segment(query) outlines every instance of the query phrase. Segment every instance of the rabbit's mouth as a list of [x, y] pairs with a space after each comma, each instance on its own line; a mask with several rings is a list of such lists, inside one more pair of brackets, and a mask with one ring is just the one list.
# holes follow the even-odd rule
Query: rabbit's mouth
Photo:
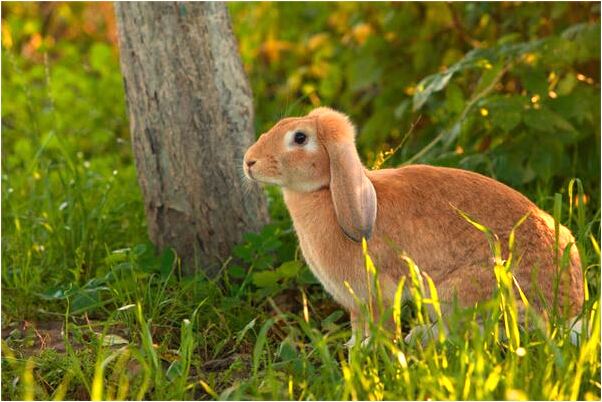
[[254, 178], [250, 168], [246, 166], [243, 169], [244, 173], [247, 178], [251, 180], [256, 181], [256, 179]]
[[265, 176], [258, 172], [253, 172], [252, 166], [245, 166], [243, 170], [246, 177], [250, 180], [261, 183], [268, 184], [272, 184], [281, 186], [282, 185], [281, 181], [274, 177]]

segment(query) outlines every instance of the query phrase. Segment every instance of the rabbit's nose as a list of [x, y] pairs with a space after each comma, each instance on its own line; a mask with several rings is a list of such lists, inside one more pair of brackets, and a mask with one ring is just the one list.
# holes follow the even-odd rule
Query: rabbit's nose
[[247, 167], [249, 168], [253, 166], [256, 162], [256, 160], [247, 160], [246, 163]]

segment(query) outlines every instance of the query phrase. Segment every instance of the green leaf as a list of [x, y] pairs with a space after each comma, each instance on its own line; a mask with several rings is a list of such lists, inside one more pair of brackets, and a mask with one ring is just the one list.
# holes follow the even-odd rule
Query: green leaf
[[518, 74], [524, 87], [525, 87], [530, 94], [537, 94], [543, 97], [548, 93], [548, 83], [546, 74], [544, 70], [540, 68], [529, 68], [525, 69], [519, 69]]
[[90, 290], [83, 290], [77, 294], [76, 294], [71, 303], [72, 313], [77, 314], [90, 311], [101, 306], [101, 302], [100, 295], [98, 289], [94, 289]]
[[417, 87], [417, 91], [414, 95], [413, 100], [413, 110], [416, 111], [422, 107], [433, 93], [437, 92], [445, 88], [454, 74], [454, 70], [450, 69], [448, 72], [441, 74], [435, 74], [428, 76], [419, 83]]
[[318, 284], [320, 283], [311, 271], [308, 266], [304, 266], [300, 273], [298, 280], [299, 283], [307, 285]]
[[448, 85], [446, 92], [446, 108], [451, 112], [456, 114], [460, 114], [464, 108], [465, 102], [464, 94], [458, 85], [454, 83]]
[[59, 300], [64, 299], [68, 297], [78, 291], [78, 289], [74, 289], [72, 284], [69, 284], [67, 287], [63, 286], [58, 286], [52, 287], [43, 292], [38, 294], [42, 299], [49, 300]]
[[524, 121], [527, 126], [539, 131], [550, 133], [556, 133], [559, 131], [570, 133], [576, 133], [576, 131], [572, 124], [561, 116], [545, 106], [543, 106], [539, 109], [531, 108], [526, 110], [524, 114]]
[[[450, 67], [446, 72], [433, 74], [426, 77], [418, 84], [416, 93], [413, 98], [413, 110], [415, 111], [421, 108], [427, 101], [433, 93], [440, 91], [446, 87], [455, 73], [474, 68], [485, 66], [490, 66], [490, 59], [495, 58], [492, 49], [474, 49], [466, 54], [462, 59]], [[503, 67], [503, 63], [499, 63], [491, 69], [486, 70], [481, 79], [479, 84], [479, 88], [487, 86], [495, 77], [499, 71]], [[477, 92], [481, 89], [477, 88]]]
[[546, 181], [550, 180], [556, 173], [564, 168], [563, 157], [563, 147], [561, 142], [554, 138], [540, 138], [537, 142], [537, 151], [532, 154], [529, 160], [529, 165], [539, 177]]
[[264, 271], [258, 272], [253, 273], [252, 277], [252, 281], [254, 285], [261, 288], [274, 287], [277, 283], [281, 276], [277, 272], [273, 271]]
[[246, 275], [246, 270], [240, 266], [238, 265], [233, 265], [229, 267], [228, 271], [231, 277], [235, 278], [240, 279], [244, 278]]
[[491, 85], [498, 76], [500, 72], [504, 67], [505, 63], [503, 62], [499, 62], [491, 66], [487, 60], [483, 65], [490, 66], [485, 68], [480, 78], [476, 88], [474, 91], [474, 94], [478, 94]]
[[522, 185], [535, 179], [536, 175], [532, 168], [526, 165], [525, 161], [527, 150], [521, 152], [520, 149], [512, 149], [498, 155], [493, 159], [494, 169], [500, 181], [515, 186]]
[[251, 263], [253, 259], [253, 251], [251, 247], [247, 244], [239, 244], [234, 247], [233, 252], [234, 256], [235, 256], [243, 260], [244, 262]]
[[578, 61], [584, 61], [593, 57], [599, 57], [600, 53], [600, 30], [601, 28], [599, 20], [595, 23], [582, 23], [573, 25], [566, 29], [561, 35], [562, 38], [571, 41], [579, 45], [575, 47], [575, 56]]
[[592, 88], [581, 85], [571, 90], [571, 93], [565, 96], [560, 96], [551, 103], [550, 106], [554, 111], [561, 115], [566, 119], [570, 119], [578, 124], [593, 123], [600, 119], [595, 117], [594, 112], [597, 108], [598, 114], [600, 109], [599, 92], [597, 95]]
[[288, 261], [284, 263], [275, 270], [281, 277], [286, 278], [291, 278], [297, 276], [303, 264], [299, 261], [294, 260], [292, 261]]
[[526, 98], [519, 96], [492, 96], [482, 103], [482, 106], [488, 110], [491, 121], [494, 127], [498, 127], [504, 132], [509, 132], [517, 126], [521, 122], [524, 109], [526, 102]]

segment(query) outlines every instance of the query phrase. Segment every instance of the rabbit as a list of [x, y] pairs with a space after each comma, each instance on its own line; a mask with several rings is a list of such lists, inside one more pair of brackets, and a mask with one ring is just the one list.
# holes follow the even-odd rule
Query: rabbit
[[[486, 236], [458, 214], [459, 209], [498, 235], [502, 246], [507, 245], [510, 232], [520, 218], [530, 213], [516, 232], [515, 253], [521, 260], [512, 272], [533, 306], [540, 311], [553, 304], [556, 272], [555, 255], [555, 231], [553, 218], [517, 191], [491, 178], [465, 170], [416, 164], [393, 169], [368, 170], [362, 165], [355, 146], [356, 130], [347, 115], [327, 107], [318, 107], [305, 116], [283, 118], [246, 151], [243, 162], [244, 174], [251, 180], [281, 186], [285, 203], [291, 216], [303, 255], [311, 270], [329, 294], [349, 312], [353, 335], [349, 345], [354, 343], [356, 333], [368, 337], [366, 324], [361, 321], [359, 307], [348, 286], [361, 301], [366, 302], [370, 293], [362, 247], [362, 238], [366, 239], [369, 254], [378, 268], [378, 281], [385, 307], [392, 306], [399, 281], [408, 273], [408, 267], [399, 256], [402, 250], [435, 282], [443, 309], [454, 301], [467, 307], [491, 297], [496, 287], [492, 254]], [[560, 225], [558, 242], [561, 254], [569, 247], [569, 265], [563, 272], [558, 291], [560, 305], [574, 315], [580, 312], [583, 302], [583, 275], [574, 238], [566, 227]], [[504, 256], [508, 255], [508, 249], [503, 247]]]

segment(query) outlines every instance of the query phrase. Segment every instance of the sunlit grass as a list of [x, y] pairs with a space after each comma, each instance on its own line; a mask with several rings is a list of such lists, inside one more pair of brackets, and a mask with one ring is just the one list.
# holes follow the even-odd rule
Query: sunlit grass
[[[408, 274], [398, 285], [394, 304], [386, 312], [393, 315], [393, 327], [385, 327], [386, 314], [373, 319], [384, 307], [376, 278], [379, 267], [372, 262], [368, 246], [364, 247], [366, 277], [373, 297], [360, 308], [370, 329], [370, 340], [348, 350], [342, 345], [352, 335], [345, 315], [339, 310], [323, 312], [323, 305], [332, 305], [319, 286], [304, 284], [296, 278], [273, 290], [257, 289], [249, 273], [241, 278], [225, 270], [220, 278], [181, 277], [178, 261], [170, 251], [157, 257], [150, 246], [136, 243], [145, 238], [141, 203], [138, 193], [123, 193], [122, 188], [136, 188], [134, 169], [115, 160], [88, 164], [78, 158], [69, 169], [45, 156], [32, 173], [15, 173], [3, 178], [3, 321], [18, 324], [23, 320], [62, 321], [63, 354], [27, 347], [40, 336], [15, 328], [2, 344], [2, 392], [5, 399], [289, 399], [600, 399], [599, 233], [600, 211], [592, 215], [587, 204], [573, 201], [584, 197], [581, 181], [571, 180], [565, 198], [554, 196], [553, 212], [556, 220], [572, 228], [583, 263], [586, 302], [581, 317], [584, 328], [579, 347], [570, 342], [569, 323], [558, 314], [531, 328], [519, 322], [518, 304], [528, 304], [512, 277], [513, 256], [502, 256], [500, 243], [491, 231], [464, 215], [490, 241], [498, 290], [490, 301], [471, 309], [452, 308], [449, 317], [443, 314], [433, 281], [408, 256], [400, 252], [400, 263], [408, 266]], [[268, 249], [258, 244], [250, 271], [267, 268], [264, 256], [279, 245], [272, 240]], [[300, 308], [288, 309], [275, 300], [290, 291]], [[411, 328], [421, 326], [428, 329], [409, 342], [404, 341]], [[117, 335], [125, 342], [111, 345], [110, 341]]]
[[[342, 343], [352, 334], [343, 319], [326, 325], [315, 313], [318, 299], [304, 297], [303, 287], [297, 291], [305, 306], [297, 313], [282, 310], [270, 297], [269, 310], [251, 308], [250, 315], [256, 317], [243, 328], [236, 331], [227, 309], [215, 314], [210, 312], [224, 300], [225, 288], [215, 294], [211, 302], [185, 307], [177, 319], [148, 308], [148, 303], [178, 303], [177, 291], [169, 285], [161, 294], [161, 300], [154, 300], [145, 290], [145, 283], [129, 283], [137, 289], [134, 304], [129, 304], [131, 295], [121, 299], [122, 307], [113, 311], [101, 328], [95, 329], [86, 324], [75, 324], [75, 317], [65, 316], [65, 342], [69, 345], [67, 354], [58, 359], [65, 360], [67, 369], [48, 383], [44, 376], [53, 374], [43, 356], [19, 357], [6, 342], [3, 347], [4, 381], [12, 376], [19, 380], [13, 385], [4, 384], [3, 389], [12, 398], [64, 398], [77, 389], [89, 399], [366, 399], [598, 399], [600, 395], [600, 315], [597, 288], [593, 288], [596, 296], [589, 294], [582, 313], [584, 327], [578, 347], [571, 342], [568, 322], [560, 317], [553, 317], [543, 325], [529, 327], [519, 321], [518, 304], [529, 305], [512, 276], [513, 257], [501, 255], [501, 247], [494, 234], [465, 215], [467, 219], [490, 238], [495, 263], [491, 268], [496, 275], [498, 290], [490, 301], [471, 309], [454, 308], [449, 316], [443, 316], [434, 283], [408, 256], [399, 255], [408, 268], [408, 276], [399, 285], [395, 303], [387, 311], [396, 315], [394, 328], [385, 327], [381, 314], [376, 322], [374, 312], [384, 308], [376, 279], [378, 267], [373, 264], [368, 247], [364, 244], [366, 275], [372, 286], [373, 303], [366, 303], [361, 309], [370, 329], [370, 339], [347, 350]], [[233, 342], [224, 354], [240, 354], [219, 371], [207, 370], [205, 364], [209, 356], [202, 349], [219, 347], [219, 339], [211, 335], [212, 330], [224, 334], [230, 331]], [[111, 346], [105, 341], [113, 324], [127, 323], [128, 344]], [[439, 330], [408, 342], [404, 340], [410, 327], [436, 325]], [[599, 257], [598, 249], [584, 244], [585, 254], [584, 267], [596, 264]], [[158, 336], [157, 329], [168, 324], [169, 337]], [[83, 360], [80, 341], [91, 354]], [[413, 314], [402, 314], [410, 303], [414, 308]], [[97, 335], [86, 341], [82, 336], [86, 331]], [[240, 348], [248, 348], [247, 354], [240, 353]]]

